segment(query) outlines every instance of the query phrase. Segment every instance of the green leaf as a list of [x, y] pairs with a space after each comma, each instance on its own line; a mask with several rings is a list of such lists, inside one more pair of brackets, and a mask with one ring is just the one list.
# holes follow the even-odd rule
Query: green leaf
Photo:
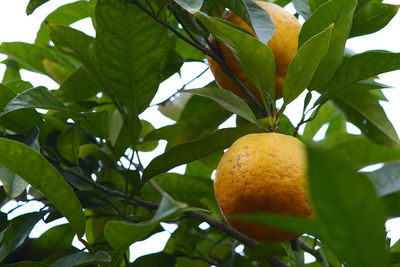
[[[21, 177], [17, 175], [5, 167], [0, 164], [0, 179], [3, 184], [4, 189], [8, 196], [12, 199], [16, 198], [23, 193], [28, 185], [28, 183], [24, 181]], [[28, 134], [25, 138], [24, 143], [37, 151], [39, 151], [38, 137], [39, 133], [39, 128], [33, 128]]]
[[250, 122], [261, 126], [257, 121], [255, 116], [250, 107], [246, 103], [246, 102], [233, 93], [227, 90], [218, 88], [209, 88], [205, 87], [203, 88], [186, 90], [182, 92], [206, 97], [212, 99], [220, 105], [225, 109], [242, 117]]
[[0, 165], [0, 179], [3, 185], [4, 189], [9, 197], [9, 198], [14, 199], [18, 197], [21, 193], [25, 191], [25, 190], [28, 185], [23, 179], [9, 170], [5, 167]]
[[299, 13], [306, 21], [311, 16], [312, 12], [308, 2], [310, 1], [306, 0], [292, 0], [293, 4], [298, 14]]
[[8, 115], [10, 112], [23, 111], [24, 109], [39, 108], [62, 111], [76, 121], [80, 121], [81, 127], [93, 135], [104, 138], [108, 137], [107, 128], [109, 120], [107, 111], [81, 113], [68, 108], [53, 95], [47, 88], [40, 86], [41, 87], [32, 88], [17, 95], [12, 99], [8, 103], [0, 114], [0, 119], [2, 119], [4, 115]]
[[59, 110], [67, 110], [68, 108], [62, 103], [52, 94], [51, 94], [47, 88], [40, 86], [41, 87], [32, 88], [15, 96], [12, 100], [11, 99], [0, 114], [2, 116], [12, 111], [21, 109], [32, 108], [54, 109]]
[[262, 42], [267, 45], [269, 40], [273, 37], [275, 29], [274, 24], [271, 19], [269, 14], [255, 2], [247, 0], [215, 0], [213, 1], [227, 8], [232, 11], [240, 17], [253, 29], [256, 34], [257, 38]]
[[349, 34], [354, 11], [357, 4], [357, 0], [332, 0], [318, 8], [304, 24], [299, 37], [299, 48], [309, 39], [316, 34], [327, 28], [329, 25], [334, 24], [334, 26], [328, 50], [318, 67], [313, 79], [308, 89], [313, 89], [320, 88], [330, 80], [342, 61], [344, 53], [345, 44]]
[[30, 0], [26, 9], [26, 13], [27, 15], [31, 15], [35, 10], [37, 8], [45, 3], [49, 1], [50, 0]]
[[350, 34], [350, 38], [351, 37], [359, 36], [373, 33], [381, 29], [387, 25], [396, 14], [400, 6], [371, 1], [364, 5], [358, 10], [354, 13], [353, 23]]
[[[194, 101], [190, 101], [183, 111], [184, 112], [191, 110], [195, 111], [192, 116], [186, 114], [175, 124], [175, 128], [170, 127], [171, 133], [167, 133], [173, 138], [167, 139], [169, 142], [167, 148], [168, 149], [172, 146], [194, 140], [208, 135], [217, 130], [218, 126], [223, 122], [229, 118], [232, 114], [224, 109], [218, 104], [206, 98], [203, 98], [208, 101], [203, 104], [205, 105], [199, 105], [199, 110], [193, 109], [189, 106]], [[194, 100], [199, 96], [197, 96], [191, 100]]]
[[75, 63], [72, 63], [70, 59], [67, 58], [56, 50], [54, 47], [43, 47], [27, 43], [19, 42], [3, 42], [0, 46], [0, 53], [8, 55], [10, 59], [16, 60], [20, 65], [20, 67], [31, 71], [47, 74], [47, 73], [41, 61], [42, 58], [45, 58], [53, 62], [59, 63], [68, 69], [72, 70], [76, 68]]
[[18, 94], [19, 93], [23, 92], [33, 87], [34, 87], [31, 83], [26, 81], [20, 80], [13, 80], [15, 81], [11, 81], [7, 83], [6, 82], [6, 86], [10, 88], [13, 92]]
[[384, 110], [377, 99], [367, 92], [360, 92], [362, 93], [349, 94], [343, 97], [339, 96], [332, 101], [338, 106], [346, 116], [347, 120], [353, 123], [370, 139], [378, 144], [396, 147], [400, 147], [400, 141], [396, 132], [392, 124], [387, 117]]
[[14, 80], [21, 80], [20, 72], [20, 68], [17, 61], [13, 60], [9, 60], [6, 64], [6, 69], [3, 76], [2, 83], [6, 84], [7, 83]]
[[203, 0], [175, 0], [175, 2], [190, 13], [194, 13], [199, 11], [203, 3]]
[[50, 267], [61, 267], [82, 266], [86, 266], [90, 264], [94, 264], [109, 263], [111, 262], [111, 257], [107, 254], [105, 252], [99, 251], [95, 253], [81, 252], [80, 252], [64, 257], [51, 264]]
[[[167, 173], [154, 177], [153, 179], [160, 187], [172, 197], [177, 200], [188, 204], [193, 207], [208, 208], [211, 212], [213, 214], [220, 216], [219, 208], [213, 192], [213, 181], [208, 177], [202, 177], [187, 175], [188, 174], [182, 175], [174, 173]], [[150, 185], [146, 184], [141, 190], [142, 195], [144, 199], [159, 202], [160, 200], [160, 194], [153, 189]]]
[[117, 0], [98, 0], [96, 8], [97, 31], [96, 44], [96, 50], [99, 70], [104, 81], [114, 95], [132, 110], [139, 114], [147, 107], [155, 94], [159, 85], [161, 78], [159, 74], [165, 65], [168, 54], [168, 46], [167, 29], [158, 23], [153, 19], [134, 5]]
[[247, 134], [262, 131], [258, 127], [252, 124], [253, 125], [246, 125], [235, 128], [230, 128], [222, 129], [204, 138], [190, 142], [184, 143], [171, 148], [163, 154], [153, 159], [146, 168], [143, 175], [142, 180], [144, 182], [153, 177], [169, 170], [177, 166], [193, 161], [224, 149], [228, 147], [240, 137]]
[[380, 197], [388, 195], [398, 191], [400, 191], [400, 162], [387, 163], [381, 168], [373, 172], [367, 173], [371, 178], [377, 188], [378, 194]]
[[198, 18], [207, 28], [217, 40], [224, 43], [230, 47], [239, 60], [240, 65], [264, 98], [268, 93], [272, 99], [275, 99], [275, 87], [274, 83], [275, 67], [274, 58], [270, 48], [249, 34], [246, 33], [235, 25], [222, 19], [210, 17], [202, 13], [195, 14]]
[[79, 166], [79, 158], [80, 136], [80, 130], [79, 123], [73, 125], [66, 131], [59, 136], [58, 136], [56, 145], [57, 149], [58, 152], [66, 159], [77, 166]]
[[66, 54], [74, 57], [84, 64], [86, 66], [92, 63], [94, 55], [95, 39], [89, 36], [82, 32], [67, 26], [59, 25], [47, 22], [47, 29], [52, 42], [54, 42], [57, 49]]
[[66, 218], [79, 236], [83, 236], [85, 225], [85, 217], [81, 205], [78, 200], [72, 189], [53, 165], [52, 165], [39, 153], [35, 150], [21, 143], [11, 140], [3, 138], [0, 138], [0, 164], [4, 166], [22, 178], [43, 194], [48, 199], [53, 203]]
[[335, 25], [331, 25], [324, 30], [306, 41], [300, 48], [294, 57], [289, 66], [288, 72], [284, 83], [283, 92], [283, 97], [286, 104], [288, 104], [300, 95], [303, 90], [309, 85], [321, 61], [324, 57], [327, 51], [330, 42], [332, 31]]
[[164, 252], [160, 252], [158, 253], [150, 254], [142, 256], [135, 260], [133, 264], [130, 265], [133, 267], [146, 267], [150, 266], [155, 267], [174, 267], [177, 260], [178, 259], [174, 256], [170, 254]]
[[282, 242], [281, 245], [283, 247], [287, 254], [289, 258], [290, 266], [297, 267], [304, 267], [304, 252], [302, 251], [298, 251], [292, 250], [291, 245], [289, 242]]
[[346, 162], [338, 159], [338, 155], [333, 151], [331, 153], [308, 149], [308, 154], [310, 187], [313, 204], [321, 226], [320, 233], [320, 239], [332, 249], [339, 258], [350, 266], [387, 266], [388, 256], [386, 249], [386, 242], [385, 221], [382, 206], [378, 199], [373, 185], [368, 177], [349, 167]]
[[158, 141], [149, 141], [147, 142], [143, 140], [144, 137], [151, 132], [155, 130], [155, 129], [151, 123], [147, 121], [143, 120], [141, 120], [141, 124], [142, 126], [141, 131], [139, 135], [139, 139], [140, 143], [138, 143], [137, 148], [139, 150], [148, 152], [154, 150], [158, 145]]
[[[266, 45], [268, 45], [268, 43], [273, 36], [275, 32], [275, 26], [268, 12], [266, 11], [255, 2], [250, 0], [243, 0], [250, 16], [251, 24], [249, 24], [253, 29], [257, 37], [260, 41]], [[235, 1], [240, 3], [242, 1]]]
[[71, 73], [70, 70], [69, 70], [65, 68], [61, 65], [59, 63], [55, 63], [46, 59], [47, 58], [42, 58], [42, 63], [45, 69], [48, 76], [58, 83], [60, 83], [64, 81]]
[[333, 153], [349, 165], [357, 169], [365, 167], [369, 165], [385, 162], [400, 161], [400, 149], [378, 145], [372, 142], [363, 136], [357, 135], [352, 135], [345, 133], [336, 133], [338, 134], [333, 134], [317, 144], [318, 148], [322, 149], [328, 153]]
[[179, 118], [186, 104], [192, 96], [188, 94], [179, 94], [179, 95], [175, 97], [172, 101], [170, 100], [164, 102], [158, 105], [158, 110], [165, 116], [173, 120], [178, 121]]
[[93, 81], [86, 71], [83, 67], [79, 67], [62, 82], [58, 90], [54, 92], [55, 96], [62, 101], [67, 102], [81, 101], [89, 98], [95, 95], [100, 91], [99, 87], [97, 83]]
[[183, 209], [187, 207], [187, 204], [177, 201], [170, 197], [167, 193], [163, 193], [161, 202], [160, 203], [159, 207], [153, 217], [151, 221], [156, 222], [158, 222], [165, 218], [166, 218]]
[[141, 239], [147, 235], [155, 229], [159, 222], [173, 215], [177, 215], [181, 213], [199, 209], [193, 208], [187, 208], [187, 204], [177, 201], [171, 198], [167, 193], [163, 193], [161, 202], [156, 212], [151, 220], [138, 223], [131, 223], [119, 221], [110, 221], [106, 224], [104, 232], [105, 237], [108, 243], [115, 249], [120, 250], [124, 250], [128, 248], [131, 244]]
[[150, 221], [141, 222], [134, 224], [133, 223], [118, 221], [108, 221], [104, 229], [104, 235], [107, 241], [114, 249], [119, 250], [124, 250], [128, 248], [131, 244], [143, 238], [153, 231], [158, 224]]
[[369, 51], [364, 53], [358, 54], [347, 59], [346, 59], [338, 69], [328, 85], [328, 92], [331, 96], [335, 96], [342, 90], [346, 90], [347, 87], [357, 82], [374, 76], [383, 73], [400, 69], [400, 53], [393, 53], [385, 51]]
[[[45, 21], [57, 24], [66, 26], [85, 18], [89, 16], [88, 8], [90, 4], [86, 1], [75, 1], [77, 2], [70, 3], [59, 7], [46, 17]], [[43, 22], [40, 27], [35, 40], [35, 44], [39, 45], [43, 45], [47, 44], [50, 40], [47, 30], [45, 22]]]
[[[338, 94], [344, 96], [348, 94], [359, 93], [361, 93], [367, 91], [382, 89], [389, 88], [390, 86], [373, 81], [365, 80], [363, 80], [347, 86], [345, 90], [341, 90]], [[372, 93], [374, 92], [369, 92]]]
[[39, 261], [50, 256], [55, 253], [60, 252], [71, 249], [71, 244], [75, 235], [72, 228], [69, 224], [62, 224], [51, 228], [42, 234], [39, 238], [33, 239], [32, 243], [28, 250], [24, 253], [26, 258], [33, 259]]
[[7, 228], [3, 230], [0, 234], [0, 263], [12, 252], [21, 245], [37, 223], [37, 222], [43, 218], [44, 214], [41, 212], [35, 212], [33, 213], [28, 213], [17, 217], [13, 219], [7, 227]]

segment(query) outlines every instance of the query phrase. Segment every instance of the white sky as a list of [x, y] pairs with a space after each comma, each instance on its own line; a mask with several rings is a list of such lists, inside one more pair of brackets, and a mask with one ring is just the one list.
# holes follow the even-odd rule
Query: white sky
[[[57, 7], [75, 1], [67, 0], [50, 1], [37, 9], [32, 16], [26, 16], [25, 9], [29, 0], [0, 0], [0, 43], [19, 41], [33, 43], [40, 25], [46, 16]], [[347, 47], [356, 52], [376, 49], [400, 52], [400, 12], [387, 27], [376, 33], [362, 37], [354, 38], [348, 41]], [[383, 91], [389, 100], [388, 104], [384, 102], [382, 104], [398, 133], [400, 133], [400, 96], [399, 92], [400, 86], [400, 70], [380, 75], [380, 82], [391, 86], [394, 88]], [[162, 84], [162, 93], [157, 95], [152, 103], [157, 103], [165, 99], [172, 94], [186, 82], [196, 76], [203, 71], [206, 65], [199, 63], [185, 65], [182, 71], [183, 81], [176, 75]], [[168, 231], [153, 236], [148, 242], [139, 242], [131, 247], [131, 260], [145, 254], [160, 251], [169, 237]], [[21, 73], [23, 79], [28, 80], [35, 86], [42, 85], [52, 89], [57, 88], [57, 83], [42, 75], [23, 71]], [[159, 114], [154, 107], [142, 114], [141, 118], [151, 121], [157, 128], [173, 122]], [[299, 122], [303, 101], [301, 97], [289, 106], [286, 113], [294, 123]], [[400, 236], [399, 219], [389, 221], [387, 226], [393, 239], [397, 240]], [[87, 34], [94, 35], [94, 31], [89, 21], [85, 20], [73, 24], [73, 27], [86, 32]], [[189, 88], [202, 87], [214, 78], [209, 71], [203, 78], [193, 83]], [[142, 154], [146, 165], [155, 154], [162, 153], [165, 144], [158, 146], [155, 152]], [[35, 229], [32, 237], [36, 237], [51, 226], [42, 222]], [[22, 212], [37, 209], [37, 205], [28, 205], [23, 209], [19, 210], [18, 215]], [[0, 82], [4, 72], [5, 66], [0, 63]], [[165, 228], [170, 232], [174, 230], [174, 226], [164, 224]], [[400, 4], [400, 0], [385, 1], [385, 3]], [[229, 120], [225, 125], [232, 125], [233, 120]], [[17, 204], [13, 203], [6, 208], [10, 209]], [[0, 61], [7, 57], [0, 54]], [[358, 132], [349, 126], [351, 131]]]

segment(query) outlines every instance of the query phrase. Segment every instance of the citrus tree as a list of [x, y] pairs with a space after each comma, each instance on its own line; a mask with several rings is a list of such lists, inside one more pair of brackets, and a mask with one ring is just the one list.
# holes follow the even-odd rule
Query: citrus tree
[[[0, 53], [6, 55], [6, 70], [0, 86], [0, 195], [2, 206], [16, 200], [18, 209], [31, 202], [42, 202], [42, 209], [14, 217], [0, 212], [0, 260], [4, 266], [316, 266], [397, 266], [400, 262], [400, 244], [391, 245], [385, 230], [385, 221], [400, 216], [400, 141], [380, 102], [387, 100], [381, 90], [389, 86], [379, 83], [379, 74], [400, 69], [400, 54], [386, 51], [369, 51], [358, 54], [346, 49], [346, 40], [379, 31], [394, 17], [400, 7], [377, 0], [278, 0], [273, 4], [248, 0], [91, 0], [73, 2], [58, 8], [42, 23], [34, 43], [11, 42], [0, 44]], [[186, 90], [186, 85], [157, 106], [158, 111], [175, 122], [157, 129], [142, 117], [163, 81], [178, 73], [186, 62], [209, 63], [217, 81], [202, 88]], [[164, 230], [161, 222], [177, 225], [162, 252], [143, 256], [130, 263], [129, 246]], [[58, 88], [35, 87], [28, 81], [21, 79], [20, 70], [26, 70], [46, 75], [59, 84]], [[28, 236], [40, 220], [48, 223], [64, 217], [69, 222], [51, 228], [36, 239]], [[90, 18], [96, 31], [94, 38], [68, 25], [85, 18]], [[285, 111], [300, 96], [304, 101], [300, 121], [289, 120]], [[26, 10], [29, 15], [49, 0], [31, 0]], [[348, 121], [358, 127], [362, 134], [349, 134], [345, 128]], [[146, 165], [140, 158], [161, 146], [163, 153], [149, 153], [153, 159]], [[359, 172], [363, 168], [378, 163], [382, 165], [377, 171]], [[228, 128], [218, 127], [233, 115], [236, 123]], [[85, 246], [81, 251], [71, 244], [75, 236]], [[316, 261], [305, 264], [304, 251], [314, 256]], [[297, 13], [291, 14], [281, 8], [292, 3]], [[186, 166], [184, 173], [169, 172], [181, 164]], [[322, 129], [327, 129], [324, 137], [317, 141], [314, 137]], [[215, 187], [216, 199], [213, 183], [214, 176], [224, 185]], [[280, 136], [265, 143], [261, 136]], [[234, 143], [237, 148], [231, 148], [220, 162], [224, 152]], [[271, 231], [278, 234], [278, 238], [270, 238]], [[263, 184], [258, 181], [276, 179]], [[210, 227], [198, 227], [205, 222]]]

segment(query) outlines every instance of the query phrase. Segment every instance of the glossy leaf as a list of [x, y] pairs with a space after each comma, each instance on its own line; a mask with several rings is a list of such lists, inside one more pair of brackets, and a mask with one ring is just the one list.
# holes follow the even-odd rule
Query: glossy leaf
[[203, 87], [205, 88], [194, 89], [182, 91], [183, 92], [206, 97], [212, 99], [220, 105], [225, 109], [240, 116], [245, 119], [254, 124], [258, 124], [255, 116], [251, 109], [246, 103], [246, 102], [233, 93], [227, 90], [218, 88], [211, 88]]
[[347, 119], [358, 127], [370, 139], [378, 144], [396, 147], [400, 147], [400, 141], [396, 131], [386, 115], [384, 110], [377, 100], [367, 92], [362, 92], [360, 93], [350, 94], [343, 97], [338, 97], [333, 100], [336, 105], [343, 111]]
[[274, 83], [275, 65], [273, 55], [270, 48], [249, 34], [244, 32], [236, 26], [222, 19], [210, 17], [202, 13], [196, 13], [198, 18], [207, 28], [217, 40], [224, 43], [230, 47], [239, 60], [240, 65], [253, 83], [260, 92], [262, 96], [269, 94], [272, 100], [274, 99], [275, 91]]
[[271, 39], [274, 34], [275, 28], [274, 24], [271, 19], [269, 14], [256, 3], [252, 1], [246, 0], [213, 0], [216, 2], [228, 8], [240, 17], [253, 29], [257, 36], [260, 41], [267, 45], [269, 40]]
[[338, 133], [330, 135], [330, 136], [316, 145], [318, 147], [329, 153], [333, 153], [348, 163], [348, 165], [352, 166], [358, 169], [366, 166], [383, 162], [391, 162], [400, 160], [400, 150], [397, 148], [382, 146], [375, 144], [363, 136], [346, 134], [347, 133]]
[[[85, 18], [89, 16], [88, 1], [75, 1], [77, 2], [70, 3], [59, 7], [46, 17], [45, 21], [57, 24], [66, 26]], [[47, 44], [50, 40], [49, 36], [47, 31], [45, 22], [43, 22], [40, 27], [35, 40], [35, 44], [39, 45], [43, 45]]]
[[81, 252], [80, 252], [64, 257], [51, 264], [50, 267], [62, 267], [81, 266], [85, 266], [89, 264], [95, 264], [110, 263], [111, 261], [111, 257], [107, 254], [105, 252], [99, 251], [95, 253]]
[[53, 165], [52, 165], [39, 153], [33, 149], [19, 142], [4, 138], [0, 138], [0, 164], [4, 166], [21, 177], [39, 191], [56, 206], [59, 210], [68, 220], [75, 231], [79, 236], [83, 236], [85, 225], [85, 217], [83, 213], [81, 205], [74, 193], [72, 189]]
[[228, 147], [240, 137], [246, 134], [257, 132], [261, 132], [261, 129], [254, 125], [246, 125], [239, 127], [222, 129], [204, 138], [194, 141], [181, 144], [171, 148], [163, 154], [153, 159], [146, 168], [143, 175], [143, 182], [157, 175], [167, 171], [175, 167], [201, 158], [224, 149]]
[[318, 8], [304, 24], [299, 37], [299, 48], [309, 39], [316, 34], [329, 26], [329, 25], [334, 24], [334, 26], [328, 50], [325, 56], [320, 63], [310, 86], [310, 89], [320, 88], [330, 80], [342, 61], [345, 47], [345, 44], [349, 34], [354, 11], [357, 4], [357, 0], [332, 0]]
[[308, 2], [310, 1], [306, 0], [292, 0], [293, 4], [297, 12], [298, 13], [306, 20], [310, 17], [312, 13]]
[[400, 69], [400, 53], [393, 53], [385, 51], [369, 51], [351, 57], [344, 61], [335, 74], [328, 85], [328, 93], [332, 96], [337, 95], [340, 91], [345, 89], [356, 82], [372, 77], [379, 74]]
[[306, 41], [300, 48], [294, 57], [290, 64], [283, 88], [283, 97], [286, 104], [288, 104], [300, 95], [310, 83], [321, 61], [327, 52], [331, 37], [332, 31], [335, 25], [330, 25], [329, 27]]
[[27, 15], [31, 15], [35, 10], [37, 8], [45, 3], [49, 1], [50, 0], [30, 0], [26, 9], [26, 13]]
[[373, 33], [381, 29], [387, 25], [397, 13], [400, 6], [371, 1], [361, 7], [354, 15], [353, 25], [351, 29], [350, 36], [351, 37], [359, 36]]
[[168, 54], [168, 50], [167, 29], [158, 23], [149, 16], [134, 5], [122, 2], [118, 0], [98, 0], [96, 8], [97, 31], [96, 42], [96, 51], [98, 66], [102, 77], [105, 83], [116, 97], [139, 114], [147, 107], [155, 94], [161, 78], [159, 74], [165, 65]]
[[388, 258], [387, 252], [385, 248], [386, 241], [385, 222], [382, 205], [377, 198], [374, 187], [369, 179], [364, 175], [359, 173], [348, 166], [345, 161], [339, 160], [335, 153], [329, 153], [308, 149], [310, 189], [314, 207], [320, 221], [324, 228], [320, 233], [321, 240], [330, 247], [341, 260], [345, 262], [350, 266], [386, 266]]
[[8, 103], [0, 114], [2, 116], [12, 111], [17, 110], [29, 108], [42, 108], [47, 109], [66, 110], [68, 109], [65, 105], [58, 100], [54, 95], [49, 92], [47, 88], [43, 87], [36, 87], [19, 94], [10, 101]]
[[251, 0], [244, 0], [250, 16], [251, 24], [250, 24], [254, 30], [258, 39], [267, 46], [269, 41], [272, 38], [275, 32], [275, 26], [268, 12], [262, 8], [255, 2]]
[[17, 217], [10, 221], [10, 224], [0, 234], [0, 263], [12, 252], [22, 244], [33, 228], [44, 215], [43, 213], [36, 212], [34, 213], [28, 213]]

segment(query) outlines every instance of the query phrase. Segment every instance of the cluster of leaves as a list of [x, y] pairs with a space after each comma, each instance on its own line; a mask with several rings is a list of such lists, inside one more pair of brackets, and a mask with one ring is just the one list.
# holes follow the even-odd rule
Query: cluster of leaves
[[[284, 103], [277, 113], [274, 101], [274, 59], [267, 44], [275, 31], [267, 13], [250, 0], [124, 0], [92, 0], [75, 2], [60, 7], [48, 16], [39, 29], [34, 44], [14, 42], [0, 44], [0, 52], [8, 57], [3, 63], [7, 66], [0, 88], [0, 172], [2, 205], [17, 200], [18, 208], [30, 202], [41, 202], [42, 210], [14, 217], [0, 212], [0, 261], [7, 266], [161, 266], [287, 266], [304, 266], [304, 249], [318, 259], [307, 266], [386, 266], [399, 262], [400, 244], [388, 248], [384, 224], [387, 219], [400, 216], [398, 205], [400, 198], [400, 140], [378, 101], [387, 101], [381, 90], [387, 86], [376, 82], [378, 74], [400, 69], [400, 54], [383, 51], [370, 51], [360, 54], [346, 53], [345, 48], [346, 39], [379, 31], [392, 19], [400, 7], [371, 0], [292, 0], [297, 13], [305, 19], [299, 39], [299, 49], [290, 66], [283, 92]], [[312, 219], [267, 215], [247, 216], [242, 218], [306, 234], [294, 243], [293, 250], [287, 242], [279, 244], [257, 243], [234, 231], [223, 222], [213, 192], [211, 175], [223, 152], [238, 138], [248, 133], [264, 131], [277, 123], [281, 133], [296, 135], [300, 125], [305, 124], [304, 133], [297, 136], [309, 147], [310, 191], [317, 217]], [[248, 103], [212, 83], [203, 88], [182, 91], [158, 105], [159, 111], [176, 123], [157, 129], [139, 117], [149, 106], [161, 82], [178, 73], [185, 62], [205, 62], [205, 54], [224, 64], [219, 55], [207, 42], [210, 33], [233, 50], [244, 70], [263, 95], [263, 103]], [[178, 227], [162, 252], [143, 256], [130, 264], [128, 246], [163, 230], [159, 222], [175, 223]], [[296, 127], [282, 114], [286, 107], [307, 88], [309, 92], [305, 99], [302, 119]], [[20, 69], [44, 74], [59, 84], [58, 89], [35, 87], [20, 78]], [[226, 8], [231, 9], [253, 27], [259, 39], [218, 18]], [[47, 223], [64, 217], [69, 223], [53, 227], [38, 238], [30, 238], [29, 234], [41, 219]], [[155, 158], [145, 167], [140, 160], [141, 153], [155, 150], [160, 140], [167, 140], [165, 152]], [[68, 26], [83, 18], [90, 18], [96, 31], [95, 38]], [[236, 127], [219, 129], [219, 125], [233, 115], [237, 114]], [[49, 0], [31, 0], [25, 12], [29, 14]], [[360, 168], [384, 162], [382, 169], [369, 173], [359, 173]], [[351, 122], [362, 131], [362, 136], [346, 133], [346, 122]], [[317, 142], [312, 139], [323, 126], [327, 127], [325, 138]], [[71, 244], [76, 235], [88, 251], [80, 251]], [[185, 174], [168, 173], [172, 168], [186, 164]], [[320, 93], [319, 99], [310, 105], [312, 91]], [[234, 252], [240, 241], [246, 246], [242, 253]], [[211, 225], [207, 230], [198, 228], [203, 221]], [[280, 0], [276, 4], [284, 6], [292, 1]]]

